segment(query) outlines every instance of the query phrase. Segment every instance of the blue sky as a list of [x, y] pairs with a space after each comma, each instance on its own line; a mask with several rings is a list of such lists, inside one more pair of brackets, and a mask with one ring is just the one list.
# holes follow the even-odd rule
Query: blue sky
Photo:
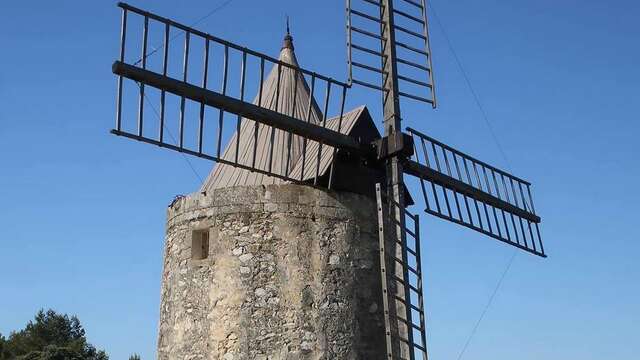
[[[640, 244], [636, 226], [640, 196], [635, 190], [640, 179], [639, 155], [640, 55], [640, 5], [637, 1], [551, 0], [433, 0], [433, 4], [475, 88], [514, 173], [533, 182], [537, 209], [543, 218], [542, 228], [548, 260], [519, 253], [463, 358], [468, 359], [636, 359], [638, 351], [637, 325], [640, 321], [640, 270], [637, 261]], [[118, 360], [138, 351], [146, 360], [155, 357], [165, 210], [174, 195], [195, 191], [200, 183], [179, 154], [108, 135], [113, 124], [116, 82], [109, 65], [117, 58], [120, 14], [113, 1], [26, 1], [0, 3], [0, 194], [3, 200], [0, 214], [0, 334], [22, 327], [42, 307], [79, 315], [92, 342]], [[422, 231], [430, 351], [433, 359], [456, 359], [514, 250], [481, 235], [424, 215]], [[291, 17], [297, 55], [303, 66], [339, 79], [346, 78], [343, 1], [260, 1], [236, 0], [197, 27], [211, 33], [276, 56], [282, 42], [285, 12]], [[432, 46], [440, 100], [439, 110], [408, 102], [402, 109], [407, 124], [500, 167], [507, 167], [445, 42], [441, 28], [432, 23]], [[223, 1], [136, 1], [131, 3], [190, 24]], [[368, 104], [377, 116], [379, 95], [357, 89], [355, 99]], [[212, 164], [193, 158], [196, 171], [204, 178]]]

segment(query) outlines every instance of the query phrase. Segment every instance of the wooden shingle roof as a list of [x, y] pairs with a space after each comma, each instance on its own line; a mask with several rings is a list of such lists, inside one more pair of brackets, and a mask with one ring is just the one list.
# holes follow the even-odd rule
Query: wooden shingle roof
[[[303, 139], [298, 136], [260, 124], [248, 119], [242, 119], [240, 132], [233, 135], [223, 153], [222, 158], [233, 162], [236, 157], [236, 147], [238, 147], [238, 163], [247, 165], [252, 164], [255, 150], [255, 168], [268, 169], [271, 162], [271, 171], [280, 174], [286, 174], [295, 179], [308, 180], [315, 179], [319, 145], [316, 141], [306, 141], [303, 172]], [[287, 67], [280, 67], [280, 91], [277, 95], [278, 79], [278, 69], [275, 65], [263, 84], [263, 92], [261, 101], [256, 97], [253, 103], [304, 120], [309, 116], [309, 121], [317, 124], [321, 123], [323, 115], [313, 98], [310, 114], [308, 112], [310, 93], [309, 87], [301, 73]], [[221, 163], [217, 163], [200, 189], [204, 192], [224, 187], [281, 184], [287, 182], [279, 178]], [[341, 123], [339, 116], [327, 119], [326, 126], [336, 132], [340, 123], [340, 132], [351, 136], [360, 121], [369, 122], [364, 126], [367, 138], [379, 136], [366, 108], [362, 106], [344, 114]], [[298, 67], [298, 63], [295, 55], [291, 37], [287, 35], [278, 60]], [[334, 149], [326, 145], [322, 147], [318, 177], [327, 173], [334, 159]], [[291, 149], [289, 153], [289, 141], [291, 141]], [[257, 137], [255, 136], [257, 124]]]

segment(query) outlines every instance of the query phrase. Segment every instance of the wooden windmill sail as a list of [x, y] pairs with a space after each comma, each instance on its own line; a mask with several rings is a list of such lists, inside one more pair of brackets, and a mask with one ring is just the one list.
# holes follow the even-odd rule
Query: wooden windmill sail
[[[537, 256], [546, 257], [542, 241], [530, 183], [468, 155], [413, 129], [401, 127], [400, 98], [436, 105], [425, 0], [349, 0], [347, 4], [349, 64], [349, 82], [344, 83], [299, 67], [293, 51], [292, 39], [288, 36], [278, 59], [257, 52], [126, 4], [120, 3], [123, 13], [120, 56], [112, 68], [118, 79], [118, 106], [114, 134], [217, 162], [202, 190], [227, 186], [269, 184], [286, 181], [332, 188], [341, 183], [340, 176], [352, 187], [347, 190], [374, 193], [378, 204], [380, 266], [384, 306], [387, 359], [427, 360], [425, 313], [423, 302], [419, 218], [407, 211], [408, 201], [404, 175], [417, 177], [426, 207], [426, 213], [471, 229]], [[345, 114], [345, 97], [352, 84], [381, 91], [383, 102], [383, 133], [381, 137], [364, 106]], [[161, 69], [147, 69], [147, 43], [150, 21], [164, 28], [164, 58]], [[140, 62], [129, 61], [125, 55], [130, 14], [143, 20]], [[178, 96], [181, 102], [177, 144], [166, 140], [165, 95]], [[138, 105], [135, 125], [123, 123], [123, 84], [126, 78], [138, 83]], [[169, 46], [171, 33], [184, 34], [183, 72], [179, 77], [168, 74]], [[155, 134], [151, 134], [145, 122], [145, 87], [160, 90], [160, 114]], [[198, 84], [188, 81], [192, 37], [204, 40], [202, 82]], [[213, 47], [223, 54], [222, 64], [223, 82], [221, 89], [208, 87], [209, 57]], [[241, 82], [238, 93], [227, 90], [230, 51], [240, 55]], [[259, 72], [259, 92], [253, 104], [245, 100], [246, 71]], [[192, 102], [201, 107], [194, 135], [185, 130], [185, 102]], [[222, 130], [227, 112], [237, 116], [235, 136], [223, 146]], [[205, 130], [205, 106], [220, 112], [215, 130]], [[378, 80], [357, 74], [361, 70], [374, 74]], [[264, 72], [266, 64], [274, 67], [265, 79]], [[249, 69], [248, 57], [260, 66]], [[185, 136], [195, 139], [190, 147], [184, 140]], [[211, 142], [215, 150], [206, 149]]]

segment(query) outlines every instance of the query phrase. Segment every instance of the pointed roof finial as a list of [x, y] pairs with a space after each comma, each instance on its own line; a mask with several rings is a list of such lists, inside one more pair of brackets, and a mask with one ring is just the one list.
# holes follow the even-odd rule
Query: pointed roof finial
[[286, 34], [284, 40], [283, 49], [286, 48], [293, 50], [294, 50], [293, 41], [293, 39], [290, 33], [290, 28], [289, 17], [290, 16], [286, 15]]
[[286, 15], [286, 27], [287, 35], [291, 36], [290, 35], [290, 32], [289, 17], [290, 16]]

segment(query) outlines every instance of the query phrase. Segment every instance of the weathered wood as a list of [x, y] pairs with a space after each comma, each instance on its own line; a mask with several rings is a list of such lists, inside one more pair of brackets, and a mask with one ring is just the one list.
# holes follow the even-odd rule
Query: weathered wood
[[346, 135], [311, 124], [274, 111], [209, 90], [164, 76], [151, 71], [142, 69], [116, 60], [112, 67], [113, 73], [157, 88], [211, 106], [231, 113], [237, 114], [265, 125], [284, 130], [330, 146], [347, 149], [359, 152], [365, 152], [368, 147]]
[[541, 223], [541, 217], [523, 210], [507, 202], [456, 179], [411, 160], [404, 163], [404, 169], [405, 173], [430, 181], [436, 184], [455, 191], [476, 200], [486, 203], [486, 204], [513, 214], [530, 221], [534, 223]]

